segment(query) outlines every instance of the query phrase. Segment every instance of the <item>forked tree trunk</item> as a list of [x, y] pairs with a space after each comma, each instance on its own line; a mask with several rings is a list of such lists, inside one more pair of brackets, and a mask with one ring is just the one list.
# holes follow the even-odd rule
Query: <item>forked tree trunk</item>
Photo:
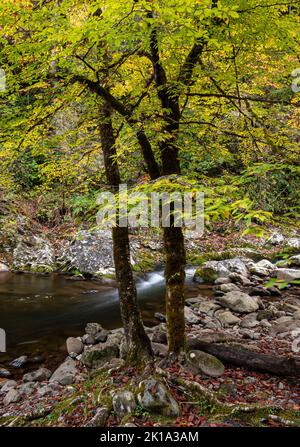
[[[141, 313], [138, 306], [137, 297], [137, 292], [134, 280], [130, 259], [130, 248], [128, 228], [115, 227], [112, 230], [114, 261], [119, 293], [121, 316], [127, 342], [128, 351], [127, 360], [132, 364], [139, 364], [153, 356], [151, 343], [145, 331], [142, 321]], [[100, 129], [101, 143], [104, 156], [104, 160], [106, 176], [111, 189], [116, 190], [121, 182], [119, 170], [117, 162], [115, 158], [116, 154], [115, 139], [111, 117], [112, 111], [110, 105], [105, 101], [100, 108]]]

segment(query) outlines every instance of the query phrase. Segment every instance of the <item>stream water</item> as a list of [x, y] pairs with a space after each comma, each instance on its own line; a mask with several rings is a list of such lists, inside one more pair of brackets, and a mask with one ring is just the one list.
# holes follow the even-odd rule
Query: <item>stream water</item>
[[[68, 336], [74, 336], [83, 335], [86, 322], [98, 322], [107, 329], [112, 329], [121, 326], [118, 295], [117, 291], [114, 287], [105, 286], [98, 281], [76, 280], [60, 275], [37, 275], [2, 273], [0, 277], [0, 327], [6, 331], [7, 343], [7, 354], [0, 354], [0, 363], [4, 364], [11, 358], [21, 354], [34, 355], [40, 353], [48, 355], [58, 351]], [[149, 273], [143, 280], [137, 280], [138, 298], [143, 315], [144, 323], [149, 326], [159, 323], [154, 316], [155, 312], [164, 312], [164, 280], [162, 271]], [[194, 269], [188, 268], [186, 278], [186, 297], [196, 296], [200, 293], [209, 297], [210, 291], [206, 286], [194, 284], [192, 280]]]

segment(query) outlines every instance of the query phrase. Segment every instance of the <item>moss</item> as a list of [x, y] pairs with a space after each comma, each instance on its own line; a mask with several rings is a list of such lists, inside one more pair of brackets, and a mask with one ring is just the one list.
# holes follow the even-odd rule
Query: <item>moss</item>
[[156, 266], [160, 260], [160, 257], [157, 252], [150, 251], [143, 249], [145, 250], [139, 250], [137, 254], [137, 258], [136, 262], [133, 266], [133, 270], [136, 272], [141, 272], [145, 273], [153, 270]]

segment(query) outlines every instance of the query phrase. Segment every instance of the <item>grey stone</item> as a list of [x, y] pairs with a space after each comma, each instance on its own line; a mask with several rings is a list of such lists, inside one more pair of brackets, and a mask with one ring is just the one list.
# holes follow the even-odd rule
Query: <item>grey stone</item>
[[0, 378], [7, 378], [11, 376], [10, 370], [9, 372], [8, 370], [4, 368], [0, 368]]
[[52, 246], [48, 240], [39, 236], [33, 236], [19, 242], [13, 252], [13, 268], [17, 270], [39, 272], [50, 272], [54, 271], [56, 267], [55, 260], [54, 250]]
[[201, 351], [197, 350], [192, 350], [194, 351], [190, 351], [186, 354], [186, 358], [188, 363], [188, 368], [192, 373], [197, 374], [201, 373], [211, 377], [221, 377], [224, 373], [224, 365], [215, 357], [211, 355]]
[[244, 317], [241, 322], [241, 327], [249, 329], [253, 328], [259, 325], [260, 324], [258, 320], [257, 319], [257, 314], [255, 313], [251, 314], [249, 314]]
[[92, 368], [97, 368], [103, 365], [113, 358], [119, 356], [119, 344], [113, 343], [108, 340], [107, 342], [98, 344], [91, 347], [86, 350], [82, 355], [82, 363], [86, 366]]
[[21, 399], [21, 395], [16, 389], [12, 388], [13, 389], [10, 389], [4, 398], [3, 401], [4, 406], [10, 405], [12, 403], [16, 403], [20, 401]]
[[101, 332], [103, 328], [102, 327], [99, 323], [88, 323], [85, 328], [85, 333], [94, 337], [100, 332]]
[[102, 331], [96, 334], [95, 339], [96, 343], [98, 343], [102, 342], [102, 343], [107, 341], [109, 333], [107, 330], [103, 329]]
[[86, 345], [92, 345], [96, 344], [96, 341], [94, 336], [88, 334], [84, 334], [82, 338], [83, 343]]
[[300, 267], [300, 254], [298, 255], [293, 256], [288, 259], [288, 265], [292, 267]]
[[241, 320], [230, 312], [231, 311], [220, 311], [215, 314], [215, 315], [224, 326], [231, 325], [239, 324]]
[[259, 306], [257, 302], [254, 298], [249, 296], [249, 295], [242, 292], [233, 291], [226, 294], [222, 297], [218, 297], [217, 300], [222, 306], [227, 307], [233, 311], [241, 313], [249, 313], [254, 312], [258, 310]]
[[228, 284], [232, 283], [231, 282], [229, 278], [230, 277], [220, 277], [215, 280], [215, 285]]
[[286, 322], [273, 325], [270, 331], [273, 335], [281, 334], [283, 333], [287, 333], [299, 328], [300, 328], [300, 320], [291, 320], [293, 321], [288, 321]]
[[112, 402], [115, 413], [121, 418], [127, 414], [129, 414], [133, 413], [137, 405], [136, 399], [134, 394], [130, 391], [124, 390], [120, 390], [122, 391], [118, 391], [114, 392]]
[[23, 381], [26, 382], [40, 382], [46, 380], [48, 380], [51, 376], [52, 374], [50, 370], [46, 368], [41, 368], [37, 370], [32, 372], [30, 372], [28, 373], [23, 376]]
[[269, 261], [265, 259], [255, 263], [250, 263], [248, 264], [248, 268], [250, 272], [259, 276], [268, 276], [272, 274], [277, 268], [276, 266]]
[[69, 385], [75, 382], [76, 374], [77, 374], [76, 363], [73, 359], [69, 358], [67, 360], [58, 367], [52, 375], [50, 379], [50, 382], [56, 382], [62, 385]]
[[300, 270], [292, 269], [286, 269], [280, 268], [276, 271], [276, 275], [279, 280], [288, 281], [286, 282], [291, 281], [296, 279], [300, 279]]
[[197, 315], [195, 315], [195, 313], [189, 307], [185, 306], [184, 309], [184, 311], [185, 321], [190, 324], [195, 324], [199, 323], [199, 319]]
[[157, 312], [154, 315], [154, 316], [157, 320], [162, 322], [166, 322], [166, 318], [164, 314]]
[[1, 262], [0, 263], [0, 272], [9, 272], [10, 270], [8, 266]]
[[256, 340], [260, 339], [260, 334], [257, 333], [251, 330], [244, 328], [239, 330], [240, 336], [241, 334], [243, 338], [247, 339]]
[[16, 359], [12, 360], [9, 365], [12, 367], [17, 369], [22, 367], [27, 363], [28, 357], [24, 355], [25, 356], [21, 356]]
[[167, 389], [164, 384], [153, 378], [140, 382], [139, 387], [137, 398], [139, 403], [141, 407], [148, 411], [156, 413], [161, 414], [168, 417], [178, 417], [180, 413], [178, 404]]
[[18, 389], [19, 393], [26, 396], [31, 394], [37, 389], [36, 384], [35, 382], [29, 382], [19, 385], [17, 389]]
[[159, 343], [152, 343], [153, 351], [155, 356], [164, 357], [166, 357], [168, 353], [168, 349], [167, 345]]
[[222, 284], [219, 286], [217, 286], [217, 290], [219, 290], [225, 293], [227, 293], [233, 291], [240, 291], [239, 287], [235, 284], [234, 283], [230, 283], [228, 284]]
[[84, 346], [81, 340], [78, 339], [73, 337], [69, 337], [66, 341], [66, 344], [67, 350], [69, 354], [74, 353], [78, 355], [81, 354], [84, 348]]
[[17, 382], [13, 380], [6, 380], [0, 389], [1, 389], [1, 393], [7, 393], [9, 390], [17, 387]]
[[88, 427], [104, 427], [107, 419], [108, 419], [110, 412], [109, 408], [107, 407], [101, 407], [97, 409], [94, 415], [90, 421], [85, 425]]

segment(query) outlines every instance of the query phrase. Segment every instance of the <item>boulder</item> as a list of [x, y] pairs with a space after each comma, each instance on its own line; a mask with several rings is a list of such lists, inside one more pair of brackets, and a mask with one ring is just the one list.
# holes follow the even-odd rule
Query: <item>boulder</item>
[[49, 241], [41, 237], [37, 236], [33, 236], [18, 243], [16, 247], [13, 252], [13, 268], [17, 270], [23, 271], [42, 272], [53, 272], [56, 268], [54, 250], [52, 246]]
[[285, 238], [282, 234], [278, 232], [274, 232], [266, 241], [266, 243], [268, 243], [272, 245], [280, 245], [284, 243], [285, 239]]
[[32, 372], [30, 372], [28, 373], [23, 376], [23, 381], [26, 382], [41, 382], [50, 378], [52, 374], [50, 370], [46, 368], [41, 368], [37, 370]]
[[198, 313], [199, 314], [204, 314], [209, 316], [213, 316], [216, 310], [220, 309], [221, 307], [221, 306], [211, 301], [204, 301], [197, 307]]
[[300, 320], [291, 320], [293, 321], [288, 321], [281, 323], [273, 325], [270, 331], [271, 334], [273, 335], [282, 334], [280, 333], [290, 332], [299, 328], [300, 328]]
[[212, 377], [221, 377], [224, 373], [224, 365], [215, 357], [207, 353], [198, 350], [194, 350], [187, 353], [186, 357], [188, 365], [188, 369], [194, 374], [203, 374]]
[[17, 389], [19, 393], [26, 396], [32, 394], [37, 388], [37, 384], [34, 382], [26, 382], [28, 383], [21, 384]]
[[48, 395], [52, 395], [52, 396], [60, 393], [61, 391], [61, 387], [58, 383], [52, 382], [54, 383], [50, 383], [39, 388], [38, 388], [37, 392], [39, 396], [43, 397]]
[[168, 349], [167, 345], [160, 343], [152, 343], [152, 345], [153, 351], [155, 356], [164, 357], [166, 357], [168, 353]]
[[272, 274], [277, 268], [276, 266], [269, 261], [265, 259], [262, 260], [256, 263], [249, 263], [248, 266], [249, 271], [254, 274], [260, 276], [268, 276]]
[[66, 341], [66, 344], [67, 350], [69, 354], [74, 353], [78, 355], [81, 354], [84, 348], [84, 346], [81, 340], [78, 339], [73, 337], [69, 337]]
[[220, 277], [216, 279], [214, 283], [215, 283], [215, 285], [227, 284], [231, 283], [230, 279], [227, 277]]
[[297, 255], [290, 257], [287, 262], [290, 267], [300, 267], [300, 255]]
[[288, 282], [296, 279], [300, 279], [300, 270], [284, 268], [280, 268], [276, 271], [276, 275], [277, 279], [282, 280]]
[[69, 358], [67, 360], [58, 367], [52, 375], [50, 379], [50, 382], [56, 382], [62, 385], [69, 385], [75, 382], [76, 374], [77, 374], [76, 363], [73, 359]]
[[233, 291], [240, 291], [239, 287], [235, 284], [234, 283], [231, 283], [227, 284], [222, 284], [216, 287], [216, 289], [222, 291], [222, 292], [227, 293]]
[[227, 307], [233, 311], [240, 313], [249, 313], [254, 312], [258, 310], [259, 306], [256, 299], [252, 297], [245, 293], [241, 292], [234, 291], [228, 293], [221, 297], [217, 297], [217, 302], [221, 304], [223, 307]]
[[129, 414], [133, 413], [137, 405], [136, 399], [134, 394], [130, 391], [125, 390], [119, 390], [121, 391], [117, 391], [113, 394], [112, 405], [113, 403], [113, 408], [117, 416], [121, 418], [127, 414]]
[[142, 408], [150, 412], [161, 414], [167, 417], [178, 417], [180, 413], [179, 406], [176, 401], [163, 383], [153, 378], [140, 382], [138, 389], [138, 394], [137, 396], [138, 402]]
[[296, 249], [300, 249], [300, 238], [292, 237], [294, 238], [288, 238], [286, 242], [288, 246]]
[[100, 343], [91, 347], [91, 348], [86, 349], [82, 355], [82, 359], [81, 360], [84, 365], [90, 368], [97, 368], [102, 366], [113, 358], [115, 357], [119, 357], [119, 344], [111, 342], [109, 340], [104, 343]]
[[12, 360], [9, 365], [14, 368], [19, 369], [17, 368], [21, 368], [27, 363], [28, 359], [28, 356], [24, 355], [25, 356], [21, 356], [16, 359]]
[[4, 406], [9, 405], [12, 403], [16, 403], [20, 401], [21, 399], [21, 395], [16, 389], [12, 388], [13, 389], [10, 389], [4, 398], [3, 401]]
[[255, 313], [251, 313], [253, 314], [249, 314], [244, 317], [241, 322], [241, 327], [244, 328], [250, 329], [255, 327], [259, 325], [260, 324], [258, 320], [257, 319], [257, 314]]

